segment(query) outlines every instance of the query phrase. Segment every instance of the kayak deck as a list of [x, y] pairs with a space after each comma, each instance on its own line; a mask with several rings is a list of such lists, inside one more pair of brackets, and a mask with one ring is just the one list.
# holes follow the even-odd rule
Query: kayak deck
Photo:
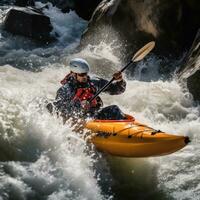
[[95, 120], [87, 122], [85, 127], [95, 134], [90, 140], [95, 146], [99, 150], [108, 153], [112, 155], [126, 157], [141, 157], [160, 156], [170, 154], [177, 151], [186, 146], [189, 141], [188, 137], [176, 135], [169, 134], [152, 128], [140, 123], [129, 117], [129, 119], [125, 120]]

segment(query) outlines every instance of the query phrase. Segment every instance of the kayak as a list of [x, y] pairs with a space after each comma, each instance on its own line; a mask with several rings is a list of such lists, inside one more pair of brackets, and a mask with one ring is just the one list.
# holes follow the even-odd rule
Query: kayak
[[148, 126], [137, 121], [131, 116], [127, 115], [127, 119], [123, 120], [91, 120], [86, 123], [85, 128], [89, 130], [93, 133], [89, 139], [95, 146], [99, 151], [105, 152], [114, 156], [129, 157], [144, 157], [161, 156], [170, 154], [179, 150], [186, 146], [189, 142], [189, 137], [185, 136], [175, 135], [163, 132], [159, 130], [156, 130]]

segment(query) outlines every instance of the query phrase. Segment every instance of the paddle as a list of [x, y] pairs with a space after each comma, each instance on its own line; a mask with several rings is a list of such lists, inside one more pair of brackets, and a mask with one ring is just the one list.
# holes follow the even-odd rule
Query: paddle
[[[155, 42], [153, 41], [148, 43], [136, 52], [129, 63], [119, 71], [122, 72], [129, 67], [132, 63], [140, 61], [154, 48], [155, 44]], [[98, 91], [97, 92], [89, 101], [90, 104], [92, 101], [93, 100], [103, 91], [115, 80], [114, 76], [111, 80]]]

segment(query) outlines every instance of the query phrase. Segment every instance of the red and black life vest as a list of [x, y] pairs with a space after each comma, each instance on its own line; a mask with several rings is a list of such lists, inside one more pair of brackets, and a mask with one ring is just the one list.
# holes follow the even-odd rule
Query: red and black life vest
[[[88, 86], [81, 87], [81, 84], [77, 87], [76, 92], [73, 98], [71, 99], [74, 101], [81, 101], [79, 102], [85, 101], [89, 101], [96, 93], [96, 89], [93, 83], [89, 80], [86, 85]], [[90, 104], [90, 107], [97, 108], [101, 108], [99, 107], [103, 106], [103, 103], [100, 97], [95, 98]], [[61, 82], [62, 86], [63, 85], [70, 81], [70, 80], [73, 76], [72, 77], [72, 73], [69, 73], [69, 74], [65, 76], [65, 77]]]
[[[73, 101], [80, 101], [80, 102], [84, 101], [88, 101], [95, 95], [96, 91], [96, 90], [92, 83], [90, 82], [88, 82], [89, 87], [83, 88], [78, 88], [75, 95], [73, 99]], [[98, 103], [96, 97], [90, 104], [91, 107], [96, 107]]]

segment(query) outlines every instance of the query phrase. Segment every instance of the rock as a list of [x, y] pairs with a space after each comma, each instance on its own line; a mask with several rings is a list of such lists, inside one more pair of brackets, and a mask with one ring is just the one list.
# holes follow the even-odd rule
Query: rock
[[[114, 40], [118, 40], [126, 47], [126, 51], [122, 53], [124, 57], [129, 58], [136, 49], [151, 40], [156, 40], [156, 49], [153, 51], [161, 55], [178, 55], [191, 45], [193, 39], [199, 26], [199, 19], [198, 23], [191, 21], [188, 22], [187, 16], [187, 12], [191, 11], [189, 19], [193, 18], [198, 19], [200, 18], [200, 9], [197, 10], [193, 16], [193, 8], [187, 4], [187, 1], [181, 0], [174, 0], [170, 1], [164, 0], [151, 0], [147, 1], [129, 0], [111, 0], [113, 1], [103, 0], [96, 9], [90, 22], [87, 30], [82, 38], [81, 45], [84, 46], [88, 44], [97, 44], [103, 41], [110, 43]], [[196, 4], [200, 3], [196, 0]]]
[[4, 22], [4, 26], [5, 30], [13, 34], [21, 35], [24, 36], [29, 37], [33, 39], [38, 40], [42, 42], [50, 42], [56, 39], [50, 35], [52, 34], [50, 34], [53, 29], [49, 17], [45, 16], [42, 12], [36, 9], [29, 7], [28, 8], [22, 7], [13, 7], [8, 13], [6, 17]]
[[98, 5], [102, 0], [75, 0], [74, 9], [78, 15], [82, 18], [86, 20], [90, 20], [94, 11]]
[[102, 0], [40, 0], [44, 3], [50, 2], [55, 6], [59, 8], [64, 12], [69, 12], [70, 9], [75, 11], [79, 16], [80, 17], [86, 20], [90, 20], [92, 15], [94, 11], [98, 5]]
[[200, 82], [200, 29], [199, 29], [192, 46], [186, 57], [182, 66], [177, 72], [177, 77], [178, 77], [180, 82], [184, 82], [187, 86], [189, 90], [189, 91], [193, 96], [194, 100], [199, 101], [200, 101], [200, 94], [199, 90]]
[[74, 0], [56, 0], [58, 1], [51, 0], [51, 3], [57, 7], [60, 8], [62, 12], [67, 13], [71, 10], [74, 10], [75, 8], [75, 4]]
[[193, 74], [187, 78], [187, 85], [188, 89], [192, 95], [194, 99], [194, 100], [199, 101], [200, 101], [200, 94], [199, 90], [200, 82], [200, 69], [198, 70]]
[[33, 0], [16, 0], [15, 3], [16, 6], [24, 7], [27, 6], [35, 6], [35, 1]]

